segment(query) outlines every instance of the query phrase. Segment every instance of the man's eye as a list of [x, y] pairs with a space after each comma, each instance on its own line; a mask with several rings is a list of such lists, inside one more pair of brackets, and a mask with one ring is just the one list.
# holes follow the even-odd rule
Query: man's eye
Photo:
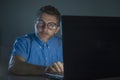
[[43, 23], [38, 23], [38, 26], [43, 26]]
[[56, 24], [54, 23], [50, 23], [49, 22], [48, 27], [51, 28], [55, 29], [56, 28]]
[[44, 22], [43, 21], [39, 21], [38, 24], [38, 26], [43, 26], [44, 24]]

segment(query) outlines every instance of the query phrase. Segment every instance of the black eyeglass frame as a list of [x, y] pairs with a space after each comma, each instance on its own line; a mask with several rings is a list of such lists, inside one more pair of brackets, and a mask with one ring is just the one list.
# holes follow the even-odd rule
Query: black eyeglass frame
[[37, 27], [40, 27], [45, 28], [45, 27], [47, 24], [47, 26], [50, 30], [54, 30], [58, 28], [56, 27], [60, 26], [56, 23], [52, 22], [47, 23], [46, 25], [45, 21], [41, 19], [40, 19], [36, 21]]

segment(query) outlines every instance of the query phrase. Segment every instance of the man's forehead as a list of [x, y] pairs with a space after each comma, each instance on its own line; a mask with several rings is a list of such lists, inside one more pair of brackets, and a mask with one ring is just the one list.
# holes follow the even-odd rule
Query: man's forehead
[[52, 22], [50, 21], [54, 22], [57, 22], [58, 20], [55, 15], [51, 15], [46, 13], [42, 13], [44, 14], [40, 15], [38, 20], [41, 19], [47, 22]]

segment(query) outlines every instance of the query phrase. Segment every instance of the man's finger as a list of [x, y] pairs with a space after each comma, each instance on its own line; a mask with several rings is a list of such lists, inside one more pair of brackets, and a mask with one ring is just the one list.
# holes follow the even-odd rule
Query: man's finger
[[61, 68], [60, 70], [58, 63], [54, 63], [54, 65], [53, 65], [55, 69], [59, 72], [61, 72]]
[[58, 65], [62, 73], [64, 71], [63, 64], [61, 62], [57, 62]]
[[52, 66], [50, 66], [50, 72], [53, 73], [57, 73], [57, 70]]

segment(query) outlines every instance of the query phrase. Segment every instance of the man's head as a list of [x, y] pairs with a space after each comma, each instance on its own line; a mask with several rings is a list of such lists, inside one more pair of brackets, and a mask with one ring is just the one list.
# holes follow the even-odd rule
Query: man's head
[[59, 28], [60, 24], [60, 13], [59, 12], [55, 7], [48, 5], [49, 6], [45, 6], [40, 9], [39, 10], [37, 15], [37, 19], [35, 23], [35, 32], [38, 37], [44, 42], [48, 41], [51, 37], [52, 37], [59, 31], [60, 27]]

